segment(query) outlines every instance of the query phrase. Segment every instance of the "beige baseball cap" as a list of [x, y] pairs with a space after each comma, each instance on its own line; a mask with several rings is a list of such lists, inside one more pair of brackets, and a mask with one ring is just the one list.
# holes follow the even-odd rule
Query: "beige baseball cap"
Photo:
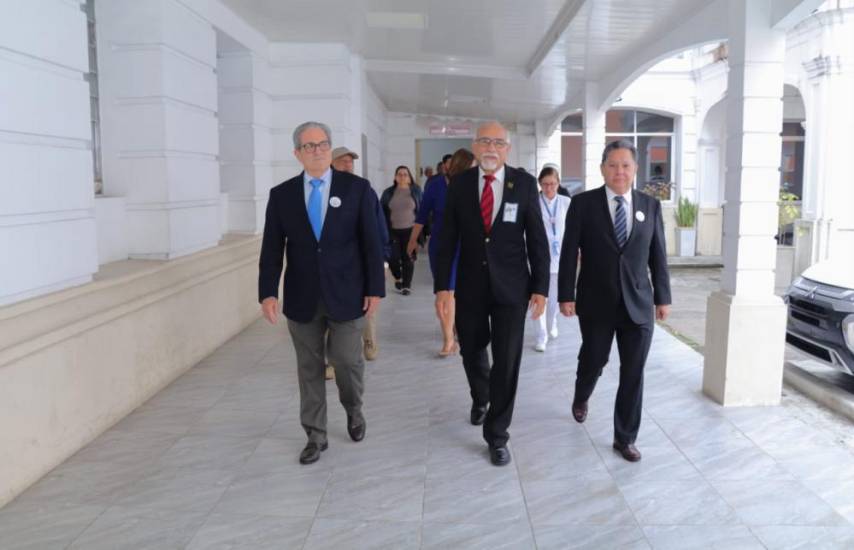
[[354, 160], [359, 158], [358, 154], [350, 150], [346, 147], [336, 147], [332, 152], [332, 159], [333, 161], [340, 157], [346, 155], [350, 155]]

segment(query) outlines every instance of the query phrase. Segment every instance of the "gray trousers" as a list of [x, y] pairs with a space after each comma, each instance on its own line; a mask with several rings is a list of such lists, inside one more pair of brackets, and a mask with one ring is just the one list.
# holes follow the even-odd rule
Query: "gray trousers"
[[364, 385], [364, 363], [362, 355], [362, 334], [365, 322], [364, 317], [349, 321], [337, 322], [328, 317], [325, 306], [321, 303], [313, 319], [305, 324], [288, 319], [288, 328], [291, 335], [296, 353], [300, 396], [300, 420], [309, 440], [321, 444], [327, 441], [327, 414], [324, 354], [324, 341], [327, 331], [326, 351], [331, 365], [335, 370], [335, 380], [338, 388], [340, 401], [348, 415], [353, 416], [355, 426], [365, 423], [361, 410]]

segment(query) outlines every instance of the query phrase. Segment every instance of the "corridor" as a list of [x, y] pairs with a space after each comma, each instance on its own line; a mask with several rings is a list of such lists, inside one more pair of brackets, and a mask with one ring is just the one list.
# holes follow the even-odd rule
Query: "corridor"
[[617, 382], [613, 355], [593, 398], [588, 422], [579, 426], [571, 418], [570, 403], [579, 338], [576, 320], [561, 319], [561, 336], [542, 354], [533, 351], [533, 326], [529, 321], [511, 440], [512, 464], [503, 468], [491, 467], [479, 429], [468, 424], [469, 400], [460, 358], [437, 359], [438, 337], [425, 262], [419, 261], [413, 296], [392, 294], [383, 301], [379, 321], [381, 350], [377, 361], [368, 363], [365, 400], [367, 438], [359, 444], [349, 440], [334, 384], [328, 383], [330, 446], [316, 465], [302, 466], [296, 461], [305, 439], [298, 422], [298, 396], [294, 354], [283, 322], [274, 328], [259, 320], [0, 511], [1, 549], [237, 548], [352, 549], [573, 548], [854, 548], [854, 456], [830, 435], [807, 425], [781, 407], [723, 409], [699, 393], [703, 357], [664, 331], [657, 329], [646, 373], [645, 415], [638, 445], [644, 456], [639, 464], [626, 463], [611, 450], [611, 410]]

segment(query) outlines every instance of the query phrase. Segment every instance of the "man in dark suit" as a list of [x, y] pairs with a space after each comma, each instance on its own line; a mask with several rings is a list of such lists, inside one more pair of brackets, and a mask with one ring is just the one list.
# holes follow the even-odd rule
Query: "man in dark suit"
[[[614, 449], [628, 461], [638, 461], [642, 457], [635, 445], [641, 419], [644, 366], [650, 346], [655, 319], [664, 320], [668, 316], [671, 298], [661, 206], [657, 199], [631, 189], [637, 169], [637, 155], [634, 146], [624, 140], [608, 143], [603, 153], [601, 171], [606, 184], [602, 187], [578, 194], [573, 198], [568, 212], [559, 268], [558, 297], [562, 313], [567, 316], [578, 314], [582, 338], [572, 410], [575, 420], [582, 423], [586, 419], [589, 399], [608, 359], [615, 333], [620, 357], [620, 378], [614, 413]], [[576, 282], [579, 252], [581, 270]]]
[[[491, 462], [496, 465], [507, 465], [511, 459], [507, 446], [519, 374], [526, 309], [530, 307], [534, 320], [543, 313], [549, 282], [549, 250], [538, 201], [537, 182], [532, 176], [504, 164], [510, 145], [506, 129], [496, 121], [480, 125], [473, 143], [473, 152], [480, 165], [454, 177], [448, 188], [443, 224], [437, 254], [435, 286], [437, 308], [447, 312], [453, 298], [448, 283], [458, 242], [460, 251], [456, 282], [456, 326], [461, 347], [461, 353], [472, 396], [471, 424], [483, 425], [483, 436], [488, 444]], [[486, 348], [491, 342], [493, 364], [491, 370]]]
[[382, 254], [375, 213], [376, 197], [367, 181], [357, 176], [331, 169], [331, 135], [328, 126], [315, 122], [307, 122], [297, 127], [293, 135], [296, 157], [305, 168], [301, 174], [271, 189], [267, 210], [259, 267], [259, 299], [265, 319], [274, 324], [277, 320], [279, 284], [285, 253], [287, 258], [283, 287], [283, 310], [296, 351], [300, 392], [300, 419], [309, 441], [300, 456], [300, 463], [315, 463], [328, 445], [326, 429], [327, 417], [324, 371], [324, 336], [328, 330], [328, 356], [335, 369], [340, 400], [347, 413], [347, 430], [354, 442], [364, 439], [366, 424], [362, 411], [364, 364], [362, 358], [362, 336], [365, 315], [373, 315], [385, 293]]

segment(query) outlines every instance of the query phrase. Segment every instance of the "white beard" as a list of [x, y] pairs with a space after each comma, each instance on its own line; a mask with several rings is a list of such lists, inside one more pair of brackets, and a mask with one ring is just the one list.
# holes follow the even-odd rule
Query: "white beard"
[[499, 165], [498, 159], [493, 157], [485, 157], [481, 159], [480, 164], [482, 168], [489, 171], [493, 171], [497, 169]]

